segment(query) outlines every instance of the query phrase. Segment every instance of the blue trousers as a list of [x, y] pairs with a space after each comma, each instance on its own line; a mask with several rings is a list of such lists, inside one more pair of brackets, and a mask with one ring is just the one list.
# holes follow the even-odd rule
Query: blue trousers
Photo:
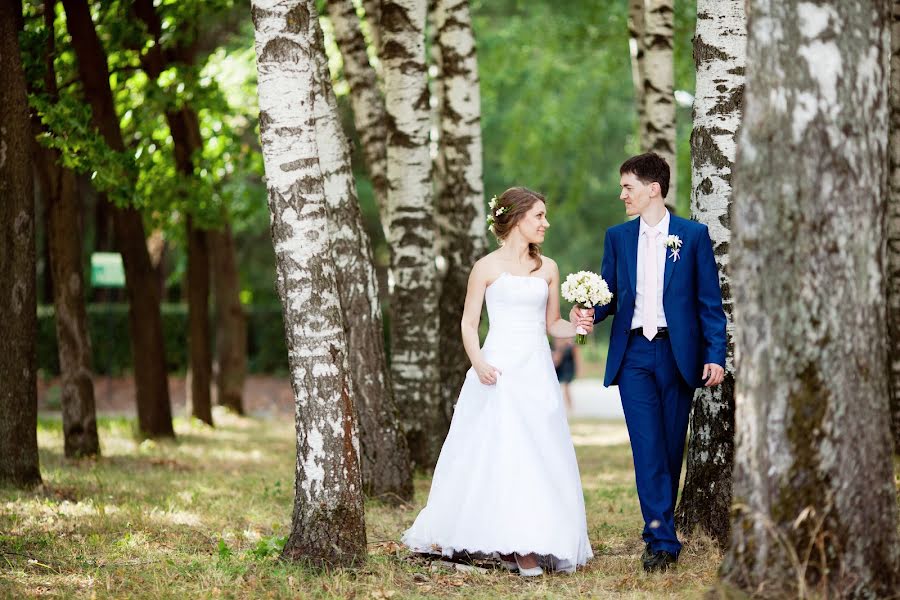
[[629, 340], [618, 377], [619, 389], [632, 449], [638, 495], [645, 524], [642, 537], [649, 544], [653, 552], [664, 550], [677, 555], [682, 547], [675, 533], [674, 516], [691, 404], [694, 390], [681, 377], [675, 362], [669, 338], [649, 341], [641, 335], [632, 335]]

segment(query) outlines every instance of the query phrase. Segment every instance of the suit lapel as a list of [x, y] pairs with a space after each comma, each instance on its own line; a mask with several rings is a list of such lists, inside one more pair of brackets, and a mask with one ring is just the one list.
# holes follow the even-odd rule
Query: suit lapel
[[[665, 294], [671, 280], [673, 271], [675, 268], [678, 261], [674, 261], [670, 257], [672, 253], [671, 249], [667, 248], [665, 254], [664, 284], [663, 289], [663, 294]], [[677, 235], [683, 242], [684, 240], [682, 234], [683, 232], [680, 226], [679, 219], [673, 215], [670, 218], [669, 231], [669, 235]], [[679, 257], [679, 261], [684, 257]]]
[[637, 263], [638, 245], [640, 229], [640, 217], [633, 219], [630, 223], [630, 229], [625, 240], [626, 249], [625, 253], [626, 265], [633, 298], [636, 298], [636, 277]]

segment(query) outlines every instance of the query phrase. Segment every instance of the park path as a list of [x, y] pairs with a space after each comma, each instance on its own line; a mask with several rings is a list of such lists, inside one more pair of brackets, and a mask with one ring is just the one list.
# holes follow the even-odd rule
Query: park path
[[576, 379], [571, 385], [571, 391], [573, 403], [573, 409], [572, 418], [595, 418], [609, 420], [624, 420], [624, 415], [619, 394], [618, 387], [604, 387], [600, 379]]
[[[288, 378], [273, 376], [249, 376], [245, 385], [245, 399], [247, 412], [255, 416], [292, 415], [294, 411], [291, 387]], [[578, 379], [571, 384], [574, 409], [571, 416], [576, 419], [624, 420], [617, 387], [604, 388], [600, 379]], [[133, 381], [131, 377], [101, 377], [95, 377], [95, 394], [98, 413], [105, 415], [130, 416], [135, 415]], [[46, 381], [38, 380], [38, 401], [41, 411], [59, 410], [59, 379], [52, 379]], [[175, 415], [183, 414], [185, 402], [185, 378], [173, 376], [169, 378], [169, 386]]]

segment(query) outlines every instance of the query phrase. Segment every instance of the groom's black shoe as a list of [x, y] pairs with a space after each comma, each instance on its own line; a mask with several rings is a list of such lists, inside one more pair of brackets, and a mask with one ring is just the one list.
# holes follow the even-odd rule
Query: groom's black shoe
[[644, 551], [641, 557], [642, 563], [645, 563], [652, 558], [654, 553], [652, 552], [650, 543], [646, 543]]
[[648, 559], [643, 561], [643, 567], [646, 572], [654, 572], [659, 571], [663, 572], [671, 568], [673, 568], [678, 558], [673, 554], [666, 551], [662, 550], [656, 552]]

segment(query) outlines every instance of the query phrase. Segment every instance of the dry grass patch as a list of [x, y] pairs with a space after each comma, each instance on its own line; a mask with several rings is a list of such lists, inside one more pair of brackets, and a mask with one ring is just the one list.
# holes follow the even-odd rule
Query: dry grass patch
[[422, 598], [426, 597], [507, 598], [637, 598], [698, 597], [713, 584], [721, 554], [710, 540], [698, 537], [687, 542], [677, 572], [648, 576], [639, 569], [641, 523], [629, 450], [620, 424], [581, 420], [572, 427], [582, 474], [594, 560], [575, 575], [554, 575], [530, 582], [500, 570], [466, 573], [443, 568], [410, 554], [397, 542], [427, 498], [429, 477], [417, 476], [415, 502], [399, 508], [373, 501], [366, 504], [370, 559], [363, 569], [318, 572], [277, 560], [290, 524], [295, 453], [291, 419], [259, 420], [216, 413], [216, 429], [185, 420], [176, 421], [177, 442], [135, 442], [131, 422], [123, 419], [101, 419], [100, 432], [104, 456], [96, 461], [73, 462], [63, 458], [61, 424], [52, 418], [40, 421], [39, 436], [44, 487], [28, 492], [0, 488], [0, 597], [193, 598]]

